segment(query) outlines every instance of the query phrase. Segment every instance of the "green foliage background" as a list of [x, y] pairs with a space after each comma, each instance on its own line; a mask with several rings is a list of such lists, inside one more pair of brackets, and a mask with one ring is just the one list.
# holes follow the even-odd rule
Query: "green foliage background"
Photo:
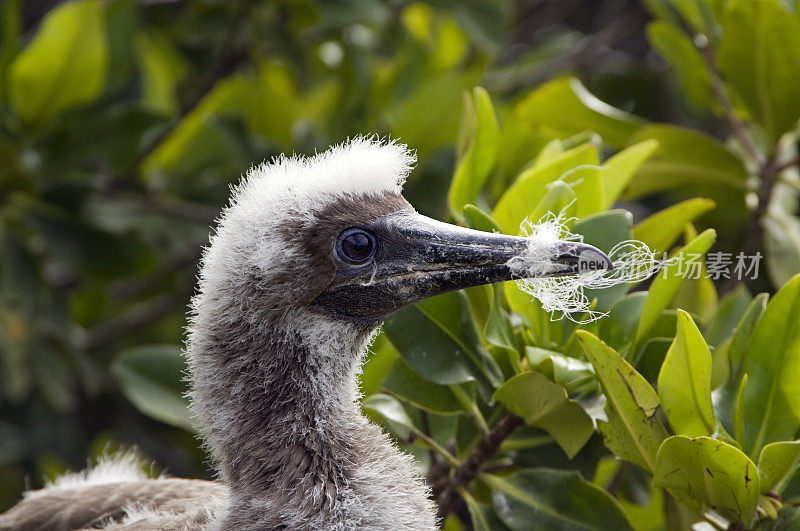
[[[604, 250], [632, 236], [678, 258], [665, 273], [645, 286], [625, 286], [592, 294], [608, 316], [588, 326], [554, 320], [512, 284], [447, 294], [399, 312], [388, 321], [363, 371], [364, 409], [418, 457], [451, 529], [609, 528], [682, 529], [701, 519], [719, 528], [793, 528], [800, 519], [799, 443], [800, 413], [800, 234], [797, 143], [800, 107], [800, 4], [789, 0], [246, 1], [94, 0], [0, 2], [0, 511], [14, 503], [26, 486], [86, 464], [86, 457], [132, 444], [176, 476], [211, 477], [185, 411], [180, 344], [200, 251], [231, 184], [254, 163], [282, 152], [311, 153], [355, 134], [373, 132], [399, 139], [418, 151], [419, 161], [405, 194], [422, 213], [481, 229], [518, 233], [520, 221], [569, 207], [573, 230]], [[757, 279], [683, 278], [688, 255], [710, 252], [764, 256]], [[490, 434], [504, 436], [481, 455]]]

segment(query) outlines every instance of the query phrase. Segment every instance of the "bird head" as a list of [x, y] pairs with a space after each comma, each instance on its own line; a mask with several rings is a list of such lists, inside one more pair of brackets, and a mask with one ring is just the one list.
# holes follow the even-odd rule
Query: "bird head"
[[[254, 319], [297, 310], [321, 314], [329, 320], [374, 326], [393, 311], [440, 293], [515, 278], [509, 262], [530, 248], [527, 238], [477, 231], [441, 222], [418, 214], [401, 195], [401, 188], [416, 159], [403, 144], [360, 137], [311, 157], [282, 157], [252, 169], [234, 190], [230, 206], [224, 211], [216, 234], [206, 253], [202, 273], [203, 281], [229, 293]], [[596, 248], [579, 242], [550, 241], [550, 267], [537, 273], [543, 276], [572, 274], [588, 258], [604, 268], [612, 267], [609, 258]]]

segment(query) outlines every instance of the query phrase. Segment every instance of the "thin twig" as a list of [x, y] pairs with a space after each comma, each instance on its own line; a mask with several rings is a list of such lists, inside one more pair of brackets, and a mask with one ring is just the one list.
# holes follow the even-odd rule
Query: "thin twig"
[[731, 131], [747, 154], [757, 167], [761, 168], [766, 164], [766, 160], [764, 156], [760, 151], [751, 135], [744, 124], [739, 118], [734, 109], [726, 88], [725, 84], [719, 72], [716, 67], [714, 52], [707, 44], [698, 47], [705, 60], [706, 65], [706, 69], [710, 79], [711, 87], [716, 99], [722, 108], [724, 117]]
[[438, 500], [439, 507], [437, 513], [438, 518], [443, 519], [453, 509], [459, 498], [458, 491], [466, 487], [476, 476], [481, 465], [498, 450], [501, 443], [518, 427], [523, 424], [523, 420], [513, 413], [509, 413], [485, 436], [468, 457], [460, 466], [452, 477], [447, 488], [442, 493]]

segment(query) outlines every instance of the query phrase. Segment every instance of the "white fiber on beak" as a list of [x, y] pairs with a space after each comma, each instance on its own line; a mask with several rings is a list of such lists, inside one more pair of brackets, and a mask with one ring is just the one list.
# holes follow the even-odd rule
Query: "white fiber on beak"
[[559, 241], [583, 242], [583, 236], [571, 233], [567, 227], [564, 211], [557, 215], [549, 212], [536, 223], [525, 220], [520, 227], [529, 241], [528, 249], [522, 254], [510, 260], [507, 264], [519, 279], [515, 282], [521, 290], [539, 300], [544, 310], [551, 313], [551, 320], [566, 318], [579, 323], [587, 323], [603, 317], [605, 313], [591, 310], [592, 302], [585, 293], [585, 289], [607, 288], [616, 285], [640, 282], [652, 276], [669, 261], [659, 260], [644, 242], [633, 240], [622, 241], [607, 253], [613, 264], [613, 270], [593, 270], [559, 276], [542, 276], [557, 269], [559, 264], [553, 260], [559, 255], [554, 244]]

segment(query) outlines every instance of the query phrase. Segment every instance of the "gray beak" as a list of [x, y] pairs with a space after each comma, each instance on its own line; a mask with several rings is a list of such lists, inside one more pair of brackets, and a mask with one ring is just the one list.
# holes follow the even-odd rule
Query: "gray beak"
[[[378, 320], [403, 307], [441, 293], [486, 284], [520, 278], [509, 266], [509, 261], [528, 251], [529, 242], [526, 238], [478, 231], [440, 222], [408, 210], [380, 217], [362, 226], [374, 234], [378, 242], [378, 249], [372, 262], [356, 271], [342, 271], [327, 290], [312, 303], [339, 314], [346, 308], [346, 316], [367, 320]], [[536, 276], [554, 276], [572, 274], [588, 270], [613, 269], [612, 262], [606, 254], [593, 246], [580, 243], [559, 241], [552, 244], [550, 269], [541, 272]]]

